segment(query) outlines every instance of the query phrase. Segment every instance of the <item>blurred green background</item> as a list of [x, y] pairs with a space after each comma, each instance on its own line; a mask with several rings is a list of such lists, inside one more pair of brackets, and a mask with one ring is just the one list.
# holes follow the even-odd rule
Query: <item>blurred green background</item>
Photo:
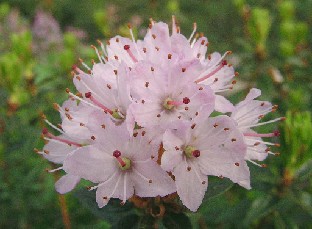
[[[53, 123], [60, 122], [59, 113], [53, 110], [52, 102], [62, 103], [66, 98], [65, 87], [73, 88], [70, 75], [71, 67], [81, 56], [89, 66], [95, 55], [89, 45], [96, 44], [96, 39], [104, 40], [118, 34], [129, 37], [127, 22], [132, 23], [137, 39], [144, 36], [150, 17], [170, 23], [171, 15], [176, 15], [183, 33], [188, 37], [192, 30], [193, 21], [197, 22], [198, 30], [207, 36], [210, 43], [209, 52], [233, 50], [229, 60], [240, 74], [233, 94], [229, 95], [233, 103], [243, 98], [251, 87], [260, 88], [263, 93], [262, 100], [268, 100], [279, 105], [278, 112], [268, 115], [267, 119], [283, 116], [287, 116], [287, 120], [279, 125], [282, 137], [274, 140], [282, 145], [271, 149], [275, 152], [281, 152], [279, 157], [269, 156], [266, 162], [269, 168], [259, 168], [251, 165], [253, 190], [247, 191], [235, 185], [229, 191], [208, 200], [202, 205], [198, 213], [189, 215], [195, 228], [312, 228], [312, 125], [311, 121], [312, 69], [311, 65], [312, 17], [312, 0], [180, 0], [134, 0], [130, 1], [120, 0], [93, 1], [71, 0], [0, 0], [0, 228], [70, 228], [107, 228], [109, 224], [95, 216], [87, 209], [83, 207], [74, 194], [59, 196], [54, 189], [54, 181], [62, 174], [48, 174], [45, 169], [54, 167], [32, 151], [34, 147], [40, 148], [44, 145], [39, 135], [44, 123], [40, 122], [40, 113], [44, 112]], [[260, 128], [263, 131], [270, 131], [277, 127], [273, 125]]]

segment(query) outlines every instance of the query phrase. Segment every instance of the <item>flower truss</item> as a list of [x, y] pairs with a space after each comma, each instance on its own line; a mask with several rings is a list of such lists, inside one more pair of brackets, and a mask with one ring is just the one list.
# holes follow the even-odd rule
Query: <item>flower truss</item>
[[86, 71], [74, 65], [72, 75], [77, 92], [66, 91], [70, 97], [62, 106], [55, 104], [55, 108], [60, 112], [62, 120], [61, 126], [55, 126], [43, 116], [46, 123], [59, 134], [55, 135], [45, 128], [41, 133], [46, 142], [42, 151], [36, 151], [52, 163], [61, 164], [58, 168], [50, 171], [64, 170], [66, 174], [56, 184], [56, 190], [62, 194], [71, 191], [82, 178], [95, 183], [89, 190], [96, 190], [96, 200], [99, 207], [105, 206], [111, 198], [118, 198], [124, 203], [132, 197], [163, 197], [176, 192], [183, 204], [192, 211], [197, 211], [209, 186], [208, 175], [228, 178], [246, 189], [250, 189], [250, 175], [248, 164], [250, 162], [261, 167], [266, 167], [256, 162], [264, 160], [268, 154], [274, 154], [268, 146], [279, 145], [262, 140], [279, 135], [277, 131], [270, 133], [258, 133], [252, 128], [284, 119], [280, 118], [265, 122], [258, 122], [268, 113], [274, 111], [276, 107], [265, 101], [254, 100], [262, 93], [257, 89], [252, 89], [244, 100], [234, 106], [221, 92], [231, 90], [236, 82], [234, 78], [237, 74], [224, 58], [232, 52], [207, 54], [208, 40], [203, 36], [195, 35], [196, 27], [189, 38], [181, 34], [173, 16], [172, 30], [171, 35], [167, 24], [152, 21], [143, 40], [135, 40], [130, 25], [129, 29], [132, 39], [117, 36], [108, 40], [106, 45], [99, 41], [100, 50], [92, 46], [98, 56], [98, 63], [93, 62], [90, 68], [81, 59], [81, 64]]

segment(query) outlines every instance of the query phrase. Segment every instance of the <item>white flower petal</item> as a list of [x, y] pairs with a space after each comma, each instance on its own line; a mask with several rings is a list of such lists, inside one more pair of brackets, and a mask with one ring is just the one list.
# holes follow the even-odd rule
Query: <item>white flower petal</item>
[[[135, 163], [133, 166], [135, 170], [131, 174], [131, 178], [135, 185], [135, 192], [137, 196], [143, 197], [147, 197], [164, 196], [172, 193], [176, 191], [175, 187], [174, 182], [168, 174], [160, 168], [160, 167], [155, 161], [149, 160], [150, 161], [139, 163]], [[151, 180], [151, 183], [148, 181]]]
[[75, 186], [79, 183], [80, 179], [80, 177], [78, 176], [67, 174], [63, 176], [55, 183], [55, 188], [58, 193], [63, 194], [64, 194], [71, 191], [71, 190], [75, 188]]
[[116, 160], [113, 156], [109, 155], [106, 153], [93, 146], [86, 146], [78, 149], [68, 156], [64, 162], [63, 168], [67, 173], [78, 176], [85, 179], [89, 180], [93, 182], [100, 182], [105, 180], [113, 174], [117, 170], [119, 170]]
[[[177, 192], [183, 204], [193, 212], [197, 211], [204, 197], [208, 184], [208, 179], [206, 175], [202, 174], [199, 170], [196, 165], [190, 165], [183, 161], [174, 169], [173, 173], [175, 176], [175, 181], [177, 188]], [[192, 170], [188, 171], [188, 166], [190, 166]], [[197, 170], [198, 176], [196, 173]]]

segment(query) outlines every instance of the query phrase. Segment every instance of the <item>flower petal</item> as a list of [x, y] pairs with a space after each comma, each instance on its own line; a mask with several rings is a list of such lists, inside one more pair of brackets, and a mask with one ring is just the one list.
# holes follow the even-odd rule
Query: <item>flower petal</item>
[[232, 112], [234, 108], [233, 104], [228, 100], [224, 97], [219, 95], [216, 95], [215, 98], [216, 99], [215, 102], [215, 110], [223, 113], [230, 112]]
[[106, 181], [102, 183], [100, 183], [97, 189], [96, 194], [96, 199], [99, 207], [101, 208], [105, 206], [109, 202], [110, 198], [117, 198], [123, 201], [124, 202], [128, 199], [133, 196], [134, 192], [133, 183], [128, 173], [126, 172], [124, 173], [118, 172], [115, 174]]
[[[183, 204], [193, 212], [197, 211], [204, 197], [208, 184], [208, 180], [207, 176], [202, 174], [198, 169], [196, 165], [188, 164], [184, 160], [174, 169], [173, 173], [175, 177], [175, 181], [177, 188], [177, 192]], [[192, 167], [190, 171], [187, 170], [188, 166]]]
[[[174, 182], [165, 171], [163, 171], [157, 163], [152, 160], [147, 161], [139, 163], [134, 163], [133, 167], [136, 170], [131, 172], [131, 178], [134, 182], [135, 186], [134, 185], [136, 195], [141, 197], [145, 197], [164, 196], [172, 193], [176, 191], [175, 187]], [[151, 183], [148, 181], [151, 180]], [[145, 178], [141, 177], [144, 176]]]
[[71, 191], [71, 190], [75, 188], [75, 187], [79, 182], [81, 177], [69, 174], [67, 174], [63, 176], [55, 183], [55, 188], [58, 193], [63, 194], [64, 194]]
[[86, 146], [78, 149], [69, 155], [64, 162], [63, 168], [67, 173], [78, 176], [85, 179], [89, 180], [93, 182], [98, 182], [105, 181], [109, 177], [117, 170], [119, 169], [114, 157], [104, 152], [93, 146]]

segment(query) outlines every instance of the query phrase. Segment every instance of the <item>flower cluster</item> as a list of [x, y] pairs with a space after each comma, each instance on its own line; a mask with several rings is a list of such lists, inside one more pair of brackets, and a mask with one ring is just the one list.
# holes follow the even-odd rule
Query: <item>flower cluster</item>
[[278, 136], [278, 132], [268, 133], [258, 133], [252, 128], [262, 125], [284, 119], [280, 118], [266, 122], [258, 122], [264, 115], [277, 109], [268, 102], [256, 100], [260, 93], [259, 89], [252, 89], [244, 100], [234, 105], [219, 93], [232, 89], [237, 75], [232, 67], [224, 58], [232, 52], [226, 52], [223, 56], [218, 53], [207, 54], [208, 40], [204, 36], [196, 35], [196, 23], [189, 39], [182, 35], [173, 18], [171, 35], [167, 24], [152, 21], [143, 40], [135, 40], [130, 25], [129, 29], [132, 39], [117, 36], [109, 40], [106, 45], [99, 41], [101, 51], [92, 46], [98, 56], [99, 62], [89, 67], [81, 60], [81, 65], [85, 67], [85, 72], [75, 65], [73, 69], [73, 81], [78, 92], [74, 93], [67, 89], [69, 98], [62, 106], [55, 104], [55, 108], [60, 112], [62, 120], [61, 126], [55, 126], [44, 117], [45, 122], [61, 134], [56, 136], [47, 129], [43, 130], [42, 134], [47, 143], [39, 153], [49, 160], [62, 166], [49, 172], [63, 170], [67, 173], [56, 182], [56, 190], [60, 193], [70, 192], [82, 178], [88, 180], [96, 184], [89, 190], [96, 190], [96, 199], [99, 207], [105, 206], [111, 198], [118, 198], [124, 203], [133, 196], [144, 197], [164, 196], [176, 192], [184, 205], [192, 211], [197, 211], [208, 188], [208, 175], [228, 178], [246, 189], [250, 189], [250, 174], [247, 161], [260, 166], [264, 166], [254, 161], [263, 161], [269, 154], [273, 154], [268, 146], [275, 143], [265, 142], [262, 138]]

